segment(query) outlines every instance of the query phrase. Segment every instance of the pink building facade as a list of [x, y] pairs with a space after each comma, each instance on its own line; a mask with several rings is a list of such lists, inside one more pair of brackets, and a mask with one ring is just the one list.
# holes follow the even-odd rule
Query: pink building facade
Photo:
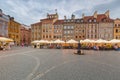
[[21, 35], [20, 40], [21, 38], [20, 43], [22, 46], [25, 45], [27, 46], [30, 45], [31, 41], [31, 31], [30, 27], [22, 24], [21, 26], [20, 33]]

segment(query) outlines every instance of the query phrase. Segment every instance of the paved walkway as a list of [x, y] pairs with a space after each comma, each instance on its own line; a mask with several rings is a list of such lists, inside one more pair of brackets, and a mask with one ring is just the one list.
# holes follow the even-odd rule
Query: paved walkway
[[5, 51], [0, 51], [0, 80], [120, 80], [120, 75], [119, 77], [120, 71], [120, 52], [114, 51], [94, 51], [92, 50], [88, 51], [84, 51], [85, 55], [78, 55], [72, 54], [77, 50], [63, 49], [34, 49], [30, 47], [16, 47], [11, 50]]

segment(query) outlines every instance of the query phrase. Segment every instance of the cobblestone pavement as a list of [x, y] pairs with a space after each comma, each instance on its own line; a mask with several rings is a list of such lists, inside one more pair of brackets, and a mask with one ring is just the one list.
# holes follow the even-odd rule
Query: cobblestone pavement
[[91, 50], [87, 51], [82, 51], [86, 54], [84, 55], [78, 55], [72, 54], [77, 50], [63, 49], [34, 49], [30, 47], [15, 47], [11, 49], [13, 50], [4, 51], [0, 51], [0, 80], [120, 80], [120, 52], [118, 51], [95, 51]]

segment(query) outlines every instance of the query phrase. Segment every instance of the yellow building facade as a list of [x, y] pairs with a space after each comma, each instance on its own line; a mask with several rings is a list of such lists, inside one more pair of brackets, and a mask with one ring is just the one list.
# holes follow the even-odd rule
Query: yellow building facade
[[114, 19], [114, 39], [120, 39], [120, 19], [116, 19], [115, 21]]
[[10, 20], [8, 24], [8, 35], [10, 39], [11, 37], [14, 41], [16, 45], [20, 45], [20, 28], [21, 24], [15, 21], [14, 18], [10, 18]]
[[42, 31], [41, 27], [42, 29], [42, 23], [40, 22], [38, 22], [31, 25], [31, 31], [32, 29], [31, 34], [31, 41], [37, 40], [41, 40], [42, 36], [41, 38], [41, 31], [42, 33], [41, 29]]

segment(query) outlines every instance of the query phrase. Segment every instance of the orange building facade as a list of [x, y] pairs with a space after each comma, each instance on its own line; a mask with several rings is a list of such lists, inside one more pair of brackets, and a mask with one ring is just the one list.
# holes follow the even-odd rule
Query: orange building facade
[[21, 24], [16, 21], [15, 21], [13, 17], [10, 17], [10, 20], [8, 24], [8, 35], [10, 39], [11, 37], [14, 41], [16, 45], [20, 45], [20, 28]]
[[118, 18], [114, 20], [114, 39], [120, 39], [120, 19]]

